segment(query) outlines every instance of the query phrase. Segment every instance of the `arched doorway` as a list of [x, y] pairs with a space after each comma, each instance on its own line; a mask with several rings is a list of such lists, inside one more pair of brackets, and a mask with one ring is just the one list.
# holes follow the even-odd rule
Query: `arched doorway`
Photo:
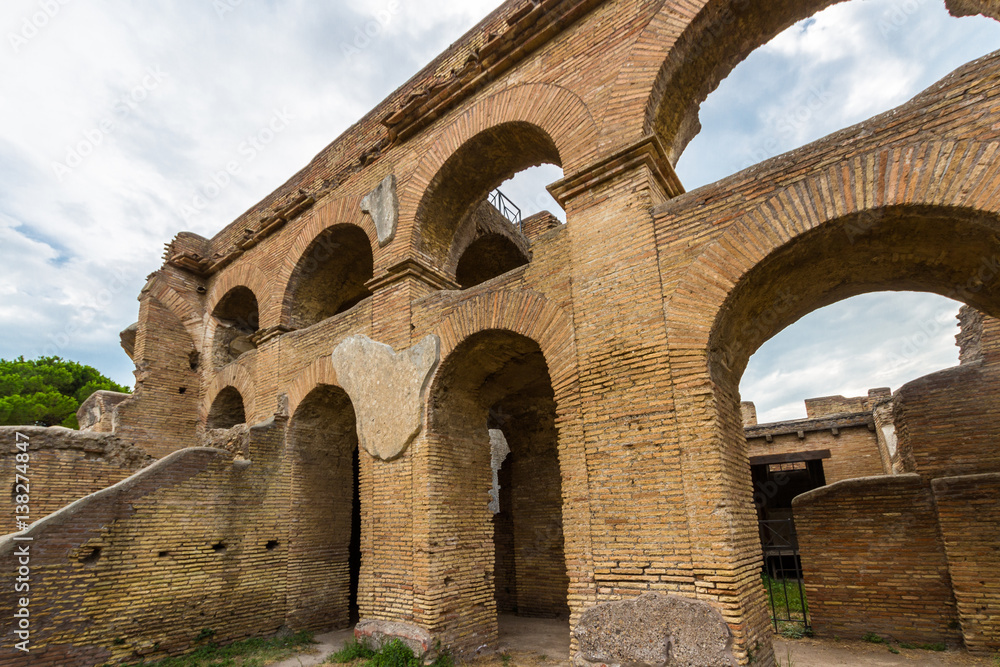
[[361, 564], [361, 518], [358, 443], [353, 405], [345, 391], [333, 385], [319, 385], [304, 397], [296, 408], [289, 424], [286, 439], [290, 459], [292, 492], [290, 518], [288, 623], [293, 628], [311, 630], [346, 627], [358, 620], [358, 592]]
[[459, 651], [472, 650], [483, 644], [496, 646], [499, 614], [545, 617], [568, 616], [566, 567], [563, 532], [563, 507], [555, 399], [546, 361], [537, 342], [506, 330], [485, 330], [466, 338], [440, 365], [432, 391], [428, 445], [436, 462], [434, 484], [443, 513], [437, 526], [439, 556], [448, 573], [441, 581], [447, 601], [439, 616], [452, 618], [442, 632]]
[[[759, 584], [760, 544], [752, 498], [750, 469], [740, 410], [739, 383], [750, 355], [774, 334], [814, 309], [859, 294], [880, 290], [906, 290], [934, 292], [973, 305], [992, 315], [1000, 311], [995, 289], [1000, 277], [1000, 221], [995, 214], [954, 207], [898, 204], [815, 223], [807, 230], [785, 236], [777, 233], [768, 251], [756, 250], [757, 255], [732, 259], [731, 282], [703, 287], [710, 280], [701, 265], [717, 258], [711, 248], [690, 265], [678, 292], [701, 295], [691, 306], [667, 308], [673, 358], [680, 359], [693, 352], [704, 354], [705, 365], [691, 364], [675, 373], [675, 386], [684, 385], [688, 391], [678, 393], [677, 409], [682, 445], [690, 453], [685, 472], [693, 485], [707, 484], [718, 494], [719, 502], [691, 507], [692, 544], [699, 558], [730, 571], [733, 599], [739, 601], [751, 630], [748, 647], [763, 643], [765, 634], [753, 637], [753, 626], [767, 624], [764, 593]], [[726, 234], [769, 234], [783, 223], [750, 215]], [[713, 530], [721, 529], [723, 516], [730, 555], [715, 555]]]

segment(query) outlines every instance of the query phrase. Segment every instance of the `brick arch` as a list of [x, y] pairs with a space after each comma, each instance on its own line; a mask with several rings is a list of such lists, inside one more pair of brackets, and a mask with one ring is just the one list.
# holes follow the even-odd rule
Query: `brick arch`
[[[753, 51], [793, 24], [843, 0], [700, 0], [686, 4], [664, 2], [632, 46], [628, 60], [630, 67], [623, 69], [616, 82], [604, 118], [604, 134], [620, 134], [615, 140], [624, 143], [655, 132], [663, 142], [671, 162], [675, 163], [688, 143], [699, 131], [698, 110], [704, 100], [735, 67]], [[947, 0], [945, 4], [954, 17], [978, 13], [1000, 20], [1000, 5], [994, 0]], [[635, 104], [636, 90], [649, 91], [645, 106]]]
[[[287, 324], [291, 315], [293, 287], [292, 282], [296, 269], [305, 258], [305, 254], [313, 242], [325, 231], [339, 225], [352, 225], [361, 229], [368, 238], [374, 260], [376, 274], [383, 263], [384, 250], [380, 248], [374, 223], [370, 216], [361, 212], [360, 204], [362, 197], [343, 197], [325, 203], [314, 213], [306, 218], [303, 225], [294, 231], [294, 240], [285, 255], [284, 261], [279, 269], [274, 282], [275, 298], [267, 305], [272, 310], [267, 313], [267, 321]], [[262, 310], [262, 321], [265, 316]]]
[[[759, 546], [746, 442], [739, 410], [739, 381], [749, 355], [767, 338], [812, 310], [853, 295], [883, 289], [912, 289], [945, 293], [950, 279], [975, 273], [976, 255], [989, 243], [1000, 258], [1000, 142], [928, 141], [872, 150], [815, 171], [743, 213], [689, 264], [665, 304], [669, 362], [674, 386], [677, 439], [683, 458], [684, 493], [687, 498], [693, 552], [700, 554], [701, 567], [716, 569], [718, 597], [732, 622], [751, 628], [768, 628], [765, 596], [759, 584]], [[963, 261], [962, 269], [948, 273], [950, 261]], [[720, 535], [725, 535], [726, 547], [719, 547]]]
[[315, 360], [295, 377], [287, 389], [288, 415], [293, 416], [302, 400], [313, 390], [322, 385], [340, 387], [330, 354], [326, 354]]
[[[570, 315], [540, 294], [527, 291], [503, 291], [478, 295], [459, 305], [439, 326], [436, 332], [441, 340], [441, 361], [427, 391], [428, 401], [432, 402], [442, 379], [442, 369], [448, 373], [449, 361], [462, 343], [481, 333], [495, 331], [514, 333], [537, 344], [543, 355], [554, 395], [558, 466], [561, 486], [563, 545], [566, 569], [569, 580], [568, 597], [571, 625], [575, 626], [583, 610], [584, 600], [594, 596], [590, 521], [589, 486], [578, 383], [574, 328]], [[435, 418], [430, 407], [426, 412], [425, 441], [420, 445], [435, 462], [434, 472], [440, 473], [428, 485], [447, 487], [453, 483], [438, 463], [438, 450], [449, 447], [446, 435], [434, 425]], [[473, 613], [480, 613], [481, 603]], [[432, 599], [436, 592], [428, 591]]]
[[204, 396], [200, 420], [204, 423], [218, 394], [227, 387], [233, 387], [240, 393], [243, 399], [245, 413], [249, 424], [252, 424], [256, 417], [254, 383], [252, 376], [248, 370], [237, 364], [230, 364], [222, 369], [209, 384]]
[[[574, 331], [571, 317], [566, 312], [540, 294], [526, 291], [499, 291], [474, 297], [460, 306], [440, 325], [437, 332], [441, 339], [441, 360], [446, 359], [463, 340], [476, 333], [493, 329], [509, 330], [537, 342], [544, 354], [554, 389], [560, 387], [568, 405], [574, 404], [575, 398], [571, 388], [577, 373]], [[557, 402], [561, 392], [557, 389]]]
[[[401, 232], [410, 234], [412, 245], [418, 246], [424, 243], [424, 229], [414, 229], [411, 225], [426, 223], [419, 220], [421, 211], [434, 196], [435, 184], [449, 160], [472, 140], [487, 133], [516, 125], [525, 128], [516, 133], [523, 137], [535, 133], [526, 143], [551, 142], [551, 147], [544, 158], [533, 161], [557, 162], [568, 173], [580, 169], [592, 159], [597, 149], [598, 129], [590, 110], [578, 96], [562, 87], [548, 84], [520, 84], [477, 100], [454, 121], [437, 132], [422, 151], [423, 156], [400, 190], [400, 208]], [[515, 172], [501, 175], [506, 178], [526, 167], [517, 167]], [[447, 251], [437, 253], [443, 261]]]
[[191, 337], [191, 341], [196, 350], [200, 353], [202, 349], [204, 333], [204, 323], [202, 315], [198, 307], [157, 276], [154, 277], [144, 290], [167, 310], [177, 317]]
[[221, 272], [213, 281], [206, 296], [206, 314], [210, 316], [223, 298], [233, 289], [239, 287], [245, 287], [252, 292], [257, 300], [258, 310], [260, 318], [259, 328], [267, 328], [278, 323], [265, 319], [265, 312], [271, 310], [271, 303], [276, 298], [273, 292], [275, 288], [273, 284], [255, 263], [247, 261], [237, 263]]
[[[665, 305], [667, 328], [673, 350], [707, 350], [719, 316], [738, 283], [771, 254], [812, 230], [831, 225], [840, 225], [846, 238], [864, 240], [869, 230], [892, 218], [891, 210], [924, 208], [942, 211], [967, 211], [967, 215], [1000, 213], [1000, 195], [994, 187], [1000, 175], [1000, 142], [930, 141], [875, 150], [832, 165], [788, 187], [740, 217], [689, 266], [671, 298]], [[924, 163], [924, 169], [910, 169], [911, 162]], [[971, 304], [989, 309], [987, 301]]]

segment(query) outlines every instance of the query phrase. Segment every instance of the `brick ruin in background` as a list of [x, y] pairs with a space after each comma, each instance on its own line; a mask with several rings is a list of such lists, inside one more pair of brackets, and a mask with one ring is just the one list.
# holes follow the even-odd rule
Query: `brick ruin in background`
[[[698, 601], [701, 617], [720, 617], [719, 647], [740, 663], [773, 664], [748, 448], [740, 413], [739, 381], [750, 355], [778, 331], [819, 306], [871, 290], [918, 289], [951, 296], [993, 317], [1000, 315], [997, 262], [1000, 253], [1000, 54], [969, 63], [897, 109], [686, 194], [672, 167], [698, 127], [697, 106], [742, 58], [788, 26], [832, 2], [512, 0], [502, 5], [275, 191], [210, 239], [180, 232], [140, 294], [139, 321], [121, 335], [137, 370], [133, 397], [102, 396], [86, 406], [91, 432], [38, 434], [34, 457], [53, 461], [35, 480], [55, 503], [32, 527], [32, 664], [62, 666], [156, 658], [190, 649], [204, 627], [222, 641], [287, 629], [310, 630], [355, 622], [398, 624], [464, 654], [497, 644], [497, 611], [568, 617], [574, 652], [604, 660], [584, 621], [662, 604], [663, 592]], [[877, 483], [890, 496], [934, 497], [942, 544], [934, 576], [955, 581], [954, 611], [938, 610], [952, 636], [981, 651], [1000, 646], [1000, 598], [973, 573], [996, 580], [997, 406], [991, 349], [982, 345], [959, 367], [910, 383], [892, 398], [899, 470]], [[542, 163], [558, 164], [566, 176], [548, 188], [566, 212], [565, 226], [546, 213], [510, 226], [483, 202], [492, 189], [519, 170]], [[816, 521], [858, 482], [846, 479], [814, 492], [800, 526]], [[935, 515], [925, 501], [893, 539], [903, 545]], [[952, 14], [1000, 14], [993, 0], [947, 0]], [[503, 433], [509, 452], [495, 471], [491, 431]], [[0, 542], [2, 567], [16, 569], [11, 536]], [[2, 619], [4, 646], [17, 640], [10, 617]], [[0, 665], [21, 664], [6, 652]]]

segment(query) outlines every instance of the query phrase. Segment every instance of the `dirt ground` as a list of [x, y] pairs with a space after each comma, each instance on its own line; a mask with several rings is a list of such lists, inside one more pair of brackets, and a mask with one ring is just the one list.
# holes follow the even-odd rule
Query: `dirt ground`
[[[790, 640], [778, 637], [774, 641], [775, 655], [781, 667], [918, 667], [961, 666], [1000, 667], [1000, 657], [973, 656], [963, 651], [954, 650], [941, 652], [920, 650], [898, 649], [899, 654], [890, 653], [888, 645], [879, 645], [857, 640], [839, 640], [812, 638]], [[485, 655], [466, 663], [474, 667], [566, 667], [570, 665], [568, 624], [566, 620], [525, 618], [503, 615], [500, 619], [500, 654]], [[313, 651], [279, 663], [273, 667], [308, 667], [319, 664], [331, 652], [341, 646], [345, 640], [353, 636], [350, 629], [317, 636], [319, 643]]]
[[791, 640], [776, 637], [774, 641], [775, 655], [782, 667], [856, 667], [905, 666], [909, 667], [954, 666], [969, 666], [1000, 667], [1000, 659], [986, 656], [973, 656], [964, 651], [953, 650], [941, 652], [898, 648], [899, 654], [891, 653], [886, 645], [873, 644], [858, 640], [854, 641], [811, 638]]

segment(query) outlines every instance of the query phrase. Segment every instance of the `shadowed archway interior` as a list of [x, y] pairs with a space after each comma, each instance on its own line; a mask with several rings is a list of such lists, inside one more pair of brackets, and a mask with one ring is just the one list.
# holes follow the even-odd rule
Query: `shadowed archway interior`
[[358, 589], [361, 565], [360, 524], [359, 455], [354, 409], [346, 392], [332, 385], [320, 385], [309, 393], [298, 406], [289, 424], [286, 440], [291, 463], [292, 497], [290, 518], [295, 528], [290, 536], [289, 561], [290, 580], [297, 582], [290, 590], [289, 616], [296, 626], [310, 629], [343, 628], [358, 620]]
[[[455, 537], [455, 551], [447, 557], [456, 563], [455, 572], [485, 570], [488, 576], [456, 575], [441, 582], [455, 596], [455, 611], [463, 610], [468, 625], [495, 641], [498, 612], [528, 616], [557, 617], [568, 615], [566, 570], [562, 522], [562, 489], [555, 422], [556, 404], [545, 360], [536, 342], [508, 331], [490, 330], [473, 335], [460, 344], [441, 365], [431, 397], [431, 426], [433, 442], [448, 454], [435, 477], [440, 492], [447, 495], [441, 506], [466, 519], [445, 524]], [[491, 461], [497, 472], [499, 503], [490, 509]], [[491, 448], [490, 430], [502, 432], [509, 454]]]

